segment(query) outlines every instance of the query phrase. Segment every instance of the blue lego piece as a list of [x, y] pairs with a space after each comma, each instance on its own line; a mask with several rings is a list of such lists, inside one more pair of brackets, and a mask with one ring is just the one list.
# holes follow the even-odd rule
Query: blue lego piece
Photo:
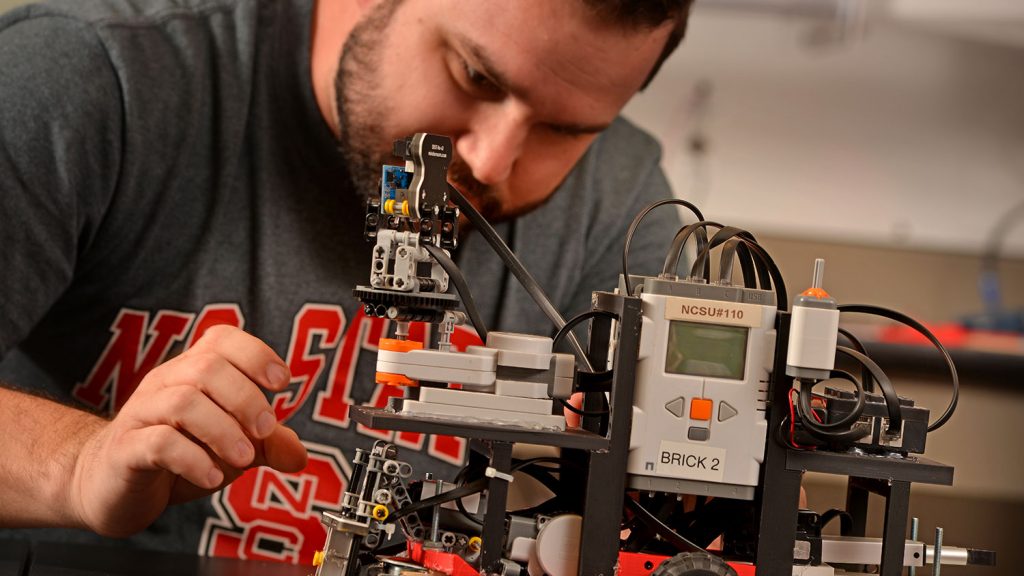
[[382, 205], [385, 201], [396, 199], [397, 190], [402, 189], [408, 189], [411, 183], [413, 177], [412, 173], [405, 171], [402, 167], [396, 166], [385, 165], [382, 167], [381, 188], [381, 199]]

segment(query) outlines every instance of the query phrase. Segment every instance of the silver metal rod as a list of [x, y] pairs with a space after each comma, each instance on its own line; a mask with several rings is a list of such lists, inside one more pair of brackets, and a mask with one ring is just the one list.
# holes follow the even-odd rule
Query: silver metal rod
[[816, 258], [814, 265], [812, 284], [812, 288], [823, 288], [823, 279], [825, 260], [821, 258]]
[[[431, 524], [431, 533], [430, 538], [431, 542], [438, 542], [440, 538], [439, 533], [440, 512], [441, 508], [440, 504], [435, 504], [433, 508], [433, 512]], [[443, 481], [439, 479], [434, 481], [435, 485], [435, 495], [440, 495], [443, 491]]]
[[[829, 535], [822, 535], [822, 561], [828, 563], [877, 565], [880, 561], [882, 542], [880, 538], [848, 537]], [[903, 565], [907, 567], [921, 567], [927, 564], [934, 564], [934, 547], [915, 540], [906, 540]], [[960, 547], [942, 546], [940, 561], [946, 565], [968, 565], [969, 549]], [[794, 556], [800, 559], [809, 557], [807, 551], [801, 556]]]
[[942, 551], [943, 529], [942, 527], [937, 527], [935, 534], [933, 576], [940, 576], [942, 561]]
[[[913, 517], [911, 521], [911, 541], [918, 541], [919, 527], [919, 517]], [[909, 576], [916, 576], [916, 566], [911, 566], [908, 571]]]

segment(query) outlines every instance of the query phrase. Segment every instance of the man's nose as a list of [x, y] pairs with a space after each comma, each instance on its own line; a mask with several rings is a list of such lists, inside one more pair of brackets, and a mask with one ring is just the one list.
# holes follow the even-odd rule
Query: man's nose
[[457, 154], [471, 170], [474, 178], [483, 184], [492, 185], [505, 181], [509, 178], [516, 162], [522, 152], [529, 130], [527, 112], [514, 103], [506, 102], [491, 104], [477, 113], [470, 124], [468, 130], [458, 137], [455, 144]]

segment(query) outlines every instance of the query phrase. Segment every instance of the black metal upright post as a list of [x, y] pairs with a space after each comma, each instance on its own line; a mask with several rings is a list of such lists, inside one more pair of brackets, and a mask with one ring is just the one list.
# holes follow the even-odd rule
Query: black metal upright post
[[[481, 568], [491, 572], [502, 573], [500, 566], [504, 544], [506, 507], [509, 485], [509, 481], [493, 475], [488, 483], [486, 508], [482, 533]], [[512, 442], [488, 441], [490, 449], [490, 466], [499, 472], [505, 474], [510, 474], [511, 468]]]
[[[589, 451], [563, 448], [560, 456], [574, 465], [564, 466], [559, 476], [560, 491], [559, 496], [571, 511], [582, 514], [585, 500], [585, 491], [580, 489], [587, 481], [585, 471], [589, 463], [590, 455]], [[588, 356], [591, 360], [593, 369], [597, 372], [604, 371], [607, 363], [611, 336], [611, 318], [597, 316], [591, 320], [588, 344]], [[593, 392], [589, 394], [590, 400], [580, 404], [585, 411], [598, 411], [602, 409], [601, 392]], [[600, 417], [581, 417], [581, 428], [588, 431], [601, 434]]]
[[909, 512], [910, 482], [894, 480], [889, 482], [886, 496], [886, 504], [880, 572], [881, 576], [899, 576], [903, 572], [906, 541], [907, 519]]
[[[612, 576], [618, 559], [620, 526], [626, 480], [626, 469], [632, 421], [632, 411], [637, 359], [639, 351], [642, 321], [642, 302], [637, 297], [613, 296], [621, 301], [618, 344], [614, 355], [608, 433], [609, 451], [590, 453], [580, 545], [579, 576]], [[605, 293], [605, 297], [614, 297]]]
[[853, 521], [850, 535], [862, 537], [866, 535], [867, 519], [870, 492], [864, 488], [858, 485], [854, 479], [849, 478], [847, 487], [846, 510], [850, 515]]
[[776, 321], [777, 336], [774, 363], [775, 369], [770, 378], [768, 412], [768, 436], [765, 446], [765, 456], [762, 468], [763, 479], [756, 494], [760, 505], [757, 548], [755, 563], [757, 576], [775, 576], [792, 573], [794, 547], [801, 476], [800, 472], [787, 469], [787, 457], [788, 449], [777, 441], [776, 433], [788, 412], [790, 381], [784, 372], [789, 337], [790, 313], [779, 312]]

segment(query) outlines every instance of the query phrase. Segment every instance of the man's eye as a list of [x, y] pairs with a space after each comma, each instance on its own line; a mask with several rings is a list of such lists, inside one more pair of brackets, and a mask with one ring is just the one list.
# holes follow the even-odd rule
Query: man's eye
[[473, 88], [489, 96], [496, 96], [501, 94], [502, 90], [489, 78], [466, 62], [463, 62], [464, 73], [468, 84]]

